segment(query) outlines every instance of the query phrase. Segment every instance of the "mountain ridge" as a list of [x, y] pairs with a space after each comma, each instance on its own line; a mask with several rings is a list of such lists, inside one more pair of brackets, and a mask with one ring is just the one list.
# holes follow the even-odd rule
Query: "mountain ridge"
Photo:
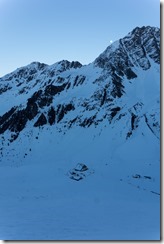
[[[39, 109], [53, 104], [54, 97], [59, 95], [63, 91], [68, 91], [72, 88], [80, 86], [87, 82], [88, 77], [84, 74], [91, 72], [91, 74], [96, 72], [101, 74], [93, 81], [94, 84], [98, 84], [98, 89], [92, 95], [94, 101], [99, 100], [99, 107], [102, 107], [106, 103], [111, 102], [112, 104], [113, 99], [121, 98], [125, 92], [122, 79], [133, 80], [137, 77], [136, 70], [138, 67], [145, 71], [151, 68], [151, 60], [158, 64], [159, 64], [159, 39], [154, 45], [154, 40], [157, 40], [159, 36], [159, 29], [150, 27], [145, 27], [139, 28], [137, 27], [125, 37], [112, 44], [91, 64], [83, 66], [78, 62], [70, 62], [66, 60], [61, 61], [49, 66], [38, 62], [34, 62], [24, 68], [20, 68], [16, 71], [6, 76], [4, 82], [2, 77], [0, 81], [1, 86], [0, 91], [1, 94], [12, 89], [16, 91], [15, 96], [24, 95], [32, 92], [32, 88], [35, 92], [27, 100], [26, 109], [20, 110], [20, 105], [16, 106], [16, 109], [12, 108], [0, 118], [1, 123], [0, 132], [2, 135], [8, 128], [12, 131], [20, 132], [25, 126], [27, 121], [33, 119], [37, 114]], [[56, 112], [58, 115], [58, 122], [63, 119], [64, 115], [68, 112], [75, 109], [75, 107], [71, 101], [65, 106], [59, 104]], [[51, 118], [46, 118], [42, 112], [39, 118], [40, 123], [36, 121], [35, 126], [40, 126], [47, 123], [45, 122]], [[90, 124], [95, 115], [80, 122], [79, 125], [84, 126]], [[88, 101], [85, 98], [85, 102], [81, 105], [87, 108], [85, 109], [94, 110], [95, 106], [87, 105]], [[9, 125], [9, 117], [14, 119], [10, 119], [18, 122], [18, 126], [11, 127], [13, 126]], [[121, 107], [112, 108], [111, 117], [114, 117]], [[21, 113], [26, 120], [21, 120], [19, 113]], [[54, 113], [54, 108], [52, 107], [48, 114]], [[107, 79], [109, 80], [104, 86], [103, 83]], [[12, 115], [17, 111], [16, 118]], [[9, 85], [13, 82], [13, 88]], [[126, 48], [130, 47], [130, 42], [132, 47], [128, 49]], [[39, 86], [39, 90], [34, 88]], [[21, 123], [23, 127], [18, 127]], [[75, 72], [77, 68], [79, 72]], [[110, 75], [110, 79], [106, 78]], [[7, 81], [9, 83], [4, 85]], [[87, 70], [87, 66], [89, 70], [89, 72]]]
[[[137, 27], [125, 37], [107, 47], [105, 51], [90, 64], [84, 66], [77, 61], [70, 62], [66, 60], [61, 61], [49, 66], [38, 62], [34, 62], [7, 75], [0, 79], [0, 92], [2, 101], [4, 105], [0, 112], [0, 134], [4, 135], [8, 130], [11, 134], [8, 140], [10, 143], [17, 139], [19, 135], [29, 123], [33, 123], [33, 128], [39, 127], [40, 128], [46, 125], [55, 126], [57, 130], [67, 132], [65, 131], [75, 126], [79, 126], [85, 128], [92, 126], [96, 127], [104, 121], [109, 125], [118, 124], [126, 119], [128, 126], [123, 138], [128, 139], [135, 131], [139, 125], [141, 120], [145, 123], [154, 135], [159, 138], [160, 127], [159, 116], [159, 86], [152, 78], [156, 72], [159, 78], [159, 28], [149, 27]], [[146, 90], [152, 94], [151, 100]], [[148, 79], [153, 81], [148, 86]], [[150, 106], [147, 112], [145, 109], [146, 106]], [[152, 106], [156, 107], [152, 114]], [[153, 98], [153, 104], [148, 105]], [[134, 97], [129, 94], [134, 92]], [[138, 98], [134, 98], [137, 94]], [[11, 107], [11, 99], [13, 103]]]

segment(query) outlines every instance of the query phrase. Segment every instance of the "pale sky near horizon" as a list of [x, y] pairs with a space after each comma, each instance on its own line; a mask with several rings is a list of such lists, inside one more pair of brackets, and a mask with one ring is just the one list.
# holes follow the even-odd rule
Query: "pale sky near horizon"
[[149, 25], [150, 26], [160, 27], [160, 0], [0, 0], [0, 77], [20, 67], [35, 61], [51, 64], [64, 59], [71, 61], [78, 61], [83, 64], [87, 64], [93, 61], [100, 53], [104, 51], [111, 41], [115, 41], [123, 37], [131, 31], [137, 26], [141, 27]]

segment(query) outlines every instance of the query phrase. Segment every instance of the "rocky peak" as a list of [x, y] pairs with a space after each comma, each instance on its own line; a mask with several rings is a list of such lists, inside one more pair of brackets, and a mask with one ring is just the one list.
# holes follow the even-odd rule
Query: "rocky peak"
[[54, 64], [54, 66], [57, 71], [63, 72], [72, 68], [81, 68], [82, 66], [82, 64], [81, 63], [77, 61], [73, 61], [71, 62], [67, 60], [63, 60], [61, 61], [60, 61]]
[[131, 32], [126, 36], [118, 41], [115, 42], [109, 46], [107, 48], [94, 62], [97, 66], [109, 71], [109, 73], [117, 72], [117, 73], [122, 76], [126, 75], [128, 79], [134, 78], [136, 77], [134, 67], [140, 67], [144, 70], [150, 69], [151, 64], [151, 60], [159, 64], [160, 60], [159, 61], [160, 47], [160, 32], [159, 28], [151, 27], [147, 27], [137, 27]]
[[[158, 28], [150, 27], [137, 27], [125, 37], [110, 45], [92, 64], [84, 66], [77, 61], [70, 62], [67, 60], [63, 60], [52, 65], [48, 65], [38, 62], [34, 62], [27, 66], [20, 68], [0, 79], [0, 102], [6, 105], [6, 110], [0, 110], [0, 134], [4, 134], [7, 131], [14, 133], [14, 141], [29, 123], [34, 129], [49, 125], [64, 131], [74, 126], [80, 126], [86, 128], [93, 126], [97, 126], [104, 121], [115, 126], [116, 121], [125, 121], [126, 116], [127, 130], [126, 134], [129, 138], [139, 125], [140, 121], [144, 118], [146, 123], [154, 134], [159, 134], [156, 127], [159, 127], [158, 116], [154, 116], [154, 112], [144, 113], [144, 103], [139, 93], [136, 100], [131, 104], [129, 99], [127, 103], [127, 96], [131, 96], [132, 91], [136, 97], [136, 86], [133, 90], [133, 80], [137, 79], [139, 91], [140, 87], [140, 73], [144, 72], [150, 77], [152, 72], [155, 72], [152, 65], [159, 65], [160, 51], [160, 32]], [[8, 101], [8, 96], [13, 102], [12, 106]], [[158, 75], [154, 74], [156, 78], [158, 84]], [[136, 110], [136, 103], [140, 109]], [[157, 102], [155, 106], [158, 107]]]
[[123, 45], [129, 54], [130, 58], [131, 58], [134, 65], [142, 67], [143, 69], [147, 69], [150, 68], [151, 63], [150, 61], [151, 59], [155, 62], [159, 64], [160, 62], [159, 58], [160, 50], [160, 32], [159, 28], [151, 27], [150, 26], [146, 27], [145, 26], [140, 28], [139, 27], [135, 28], [131, 33], [122, 39], [121, 40], [122, 45]]

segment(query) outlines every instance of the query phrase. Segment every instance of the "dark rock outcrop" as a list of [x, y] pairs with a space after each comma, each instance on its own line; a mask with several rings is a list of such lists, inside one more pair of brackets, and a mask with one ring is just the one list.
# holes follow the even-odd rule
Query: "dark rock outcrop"
[[44, 114], [42, 113], [39, 117], [38, 119], [34, 125], [34, 127], [37, 127], [42, 126], [46, 124], [47, 124], [47, 120]]
[[50, 125], [54, 124], [55, 122], [56, 117], [56, 113], [53, 107], [52, 106], [48, 112], [48, 121]]
[[68, 113], [70, 111], [75, 109], [74, 105], [70, 103], [70, 104], [63, 105], [59, 104], [57, 108], [57, 123], [58, 123], [63, 119], [64, 115]]

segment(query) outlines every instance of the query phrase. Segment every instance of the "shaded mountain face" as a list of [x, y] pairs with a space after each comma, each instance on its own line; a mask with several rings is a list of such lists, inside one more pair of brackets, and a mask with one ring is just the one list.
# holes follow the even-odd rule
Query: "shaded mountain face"
[[50, 65], [34, 62], [0, 78], [0, 96], [1, 102], [0, 117], [1, 155], [3, 155], [3, 149], [7, 144], [9, 145], [16, 141], [23, 132], [39, 129], [41, 131], [42, 129], [52, 127], [54, 131], [64, 134], [73, 128], [77, 127], [98, 129], [104, 127], [115, 128], [120, 137], [127, 141], [139, 129], [144, 135], [143, 124], [147, 127], [156, 138], [159, 138], [160, 128], [159, 116], [160, 72], [160, 29], [147, 26], [149, 27], [136, 28], [126, 36], [110, 45], [93, 63], [84, 66], [78, 62], [70, 62], [66, 60]]

